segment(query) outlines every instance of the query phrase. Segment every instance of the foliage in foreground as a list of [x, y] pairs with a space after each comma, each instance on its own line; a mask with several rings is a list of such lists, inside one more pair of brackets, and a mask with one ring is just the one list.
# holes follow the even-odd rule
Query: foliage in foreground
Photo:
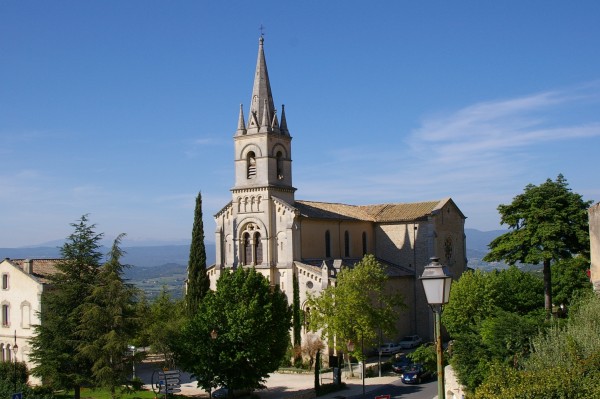
[[544, 322], [542, 282], [536, 277], [513, 266], [508, 269], [486, 273], [479, 270], [464, 273], [458, 281], [453, 284], [449, 302], [445, 307], [442, 316], [443, 324], [453, 340], [451, 363], [461, 383], [471, 392], [490, 374], [490, 367], [494, 362], [514, 366], [520, 364], [529, 351], [529, 337], [536, 334]]
[[562, 327], [556, 325], [544, 333], [540, 333], [533, 340], [533, 351], [524, 364], [523, 371], [496, 364], [485, 381], [476, 391], [475, 399], [532, 399], [536, 398], [555, 399], [578, 398], [600, 398], [600, 326], [600, 297], [596, 294], [588, 294], [581, 299], [572, 310], [567, 324]]
[[269, 373], [277, 370], [290, 341], [290, 332], [292, 312], [286, 297], [277, 286], [271, 286], [268, 280], [254, 269], [240, 268], [233, 272], [225, 271], [218, 280], [216, 291], [209, 291], [200, 304], [199, 309], [195, 316], [186, 323], [181, 333], [174, 342], [173, 347], [178, 364], [185, 370], [194, 374], [200, 387], [208, 391], [218, 386], [227, 386], [232, 390], [261, 388]]

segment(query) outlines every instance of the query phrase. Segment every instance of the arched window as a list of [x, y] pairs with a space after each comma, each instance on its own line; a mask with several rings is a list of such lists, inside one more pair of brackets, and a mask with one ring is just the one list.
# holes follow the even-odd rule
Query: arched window
[[252, 260], [252, 247], [250, 239], [250, 234], [248, 233], [244, 233], [243, 238], [243, 252], [244, 256], [243, 263], [244, 265], [248, 265], [251, 264]]
[[331, 258], [331, 244], [330, 233], [328, 229], [325, 233], [325, 256], [329, 258], [330, 256]]
[[278, 151], [276, 155], [276, 160], [277, 166], [276, 164], [277, 172], [277, 178], [280, 180], [284, 178], [283, 167], [283, 155], [281, 151]]
[[263, 251], [262, 246], [261, 237], [260, 233], [256, 233], [254, 245], [255, 245], [255, 264], [258, 264], [256, 265], [262, 264], [263, 260]]
[[366, 232], [363, 232], [362, 235], [362, 254], [363, 256], [367, 254], [367, 236]]
[[255, 154], [253, 151], [249, 151], [247, 155], [247, 178], [250, 179], [254, 178], [256, 175], [256, 163]]
[[344, 251], [345, 257], [350, 257], [350, 241], [349, 232], [346, 230], [344, 234]]
[[0, 344], [0, 362], [4, 362], [5, 360], [5, 349], [4, 344]]

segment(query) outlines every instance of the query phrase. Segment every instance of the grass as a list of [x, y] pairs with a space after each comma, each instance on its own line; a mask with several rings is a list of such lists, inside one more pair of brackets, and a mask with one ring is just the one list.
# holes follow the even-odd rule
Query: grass
[[[81, 388], [81, 398], [84, 399], [90, 398], [93, 399], [111, 399], [110, 391], [103, 389], [99, 389]], [[130, 393], [125, 393], [118, 395], [122, 399], [154, 399], [157, 395], [154, 394], [154, 392], [146, 390], [143, 390]], [[65, 391], [67, 392], [58, 393], [54, 394], [56, 399], [71, 399], [75, 396], [73, 391]], [[164, 398], [164, 395], [159, 395], [159, 398]], [[171, 394], [169, 397], [172, 398]]]

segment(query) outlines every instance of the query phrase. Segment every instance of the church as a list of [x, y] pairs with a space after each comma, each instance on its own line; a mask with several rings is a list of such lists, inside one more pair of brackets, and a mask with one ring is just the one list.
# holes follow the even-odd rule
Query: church
[[467, 263], [464, 228], [465, 216], [451, 198], [437, 199], [414, 203], [389, 203], [366, 205], [331, 203], [296, 199], [292, 171], [292, 140], [283, 104], [280, 113], [276, 113], [264, 52], [264, 38], [260, 37], [254, 82], [247, 119], [241, 105], [236, 130], [233, 136], [234, 154], [234, 184], [231, 190], [232, 198], [216, 215], [216, 263], [208, 268], [212, 289], [216, 289], [216, 282], [223, 271], [240, 267], [253, 267], [268, 278], [272, 285], [277, 285], [287, 295], [289, 303], [293, 302], [293, 275], [298, 277], [301, 310], [306, 311], [307, 294], [317, 295], [328, 286], [334, 284], [342, 267], [351, 267], [366, 254], [373, 254], [385, 268], [392, 287], [402, 293], [407, 307], [398, 321], [398, 336], [385, 338], [390, 341], [396, 341], [404, 335], [418, 334], [425, 340], [432, 340], [433, 332], [432, 316], [419, 277], [432, 257], [438, 257], [456, 279], [464, 272]]

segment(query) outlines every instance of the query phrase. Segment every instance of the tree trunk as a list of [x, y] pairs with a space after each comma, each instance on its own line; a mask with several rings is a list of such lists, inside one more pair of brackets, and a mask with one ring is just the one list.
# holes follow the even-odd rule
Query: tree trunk
[[81, 397], [81, 387], [78, 385], [74, 387], [74, 399], [80, 399]]
[[552, 297], [551, 274], [551, 264], [550, 260], [544, 260], [543, 267], [543, 274], [544, 288], [545, 300], [546, 318], [549, 319], [552, 317]]

